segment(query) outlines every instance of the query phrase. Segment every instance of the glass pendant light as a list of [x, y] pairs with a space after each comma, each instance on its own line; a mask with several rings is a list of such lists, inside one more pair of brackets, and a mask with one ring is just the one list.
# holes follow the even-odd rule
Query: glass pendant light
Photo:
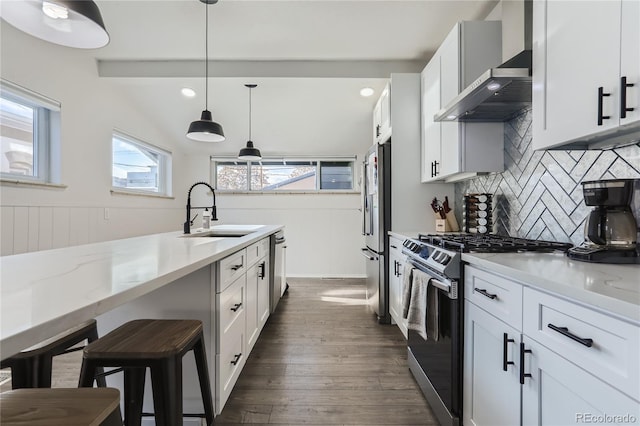
[[255, 84], [245, 84], [245, 87], [249, 88], [249, 138], [246, 144], [246, 147], [242, 148], [239, 153], [238, 158], [239, 159], [247, 161], [258, 161], [262, 159], [260, 151], [256, 148], [251, 140], [251, 102], [251, 92], [253, 88], [258, 86]]
[[2, 19], [20, 30], [40, 39], [67, 47], [88, 49], [104, 47], [109, 41], [109, 36], [107, 32], [98, 6], [92, 0], [22, 0], [20, 1], [2, 1], [0, 5], [0, 14]]
[[205, 41], [205, 110], [202, 111], [200, 120], [193, 121], [190, 125], [186, 136], [190, 139], [203, 142], [221, 142], [225, 140], [225, 138], [222, 126], [218, 123], [213, 121], [211, 112], [208, 109], [208, 5], [217, 3], [217, 0], [199, 0], [206, 4], [206, 18]]

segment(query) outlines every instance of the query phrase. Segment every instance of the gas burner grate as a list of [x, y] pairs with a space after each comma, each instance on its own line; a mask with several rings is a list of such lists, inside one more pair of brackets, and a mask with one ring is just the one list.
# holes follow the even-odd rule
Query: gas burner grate
[[419, 234], [419, 240], [440, 247], [461, 250], [467, 252], [484, 252], [489, 253], [529, 251], [549, 252], [556, 251], [560, 251], [564, 252], [573, 246], [572, 244], [559, 242], [540, 240], [535, 240], [489, 234], [459, 234], [461, 233], [449, 234]]

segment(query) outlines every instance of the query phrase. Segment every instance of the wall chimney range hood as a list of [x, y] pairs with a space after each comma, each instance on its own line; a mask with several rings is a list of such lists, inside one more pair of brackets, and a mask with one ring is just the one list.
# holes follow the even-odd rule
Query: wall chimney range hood
[[532, 0], [502, 2], [503, 59], [510, 58], [501, 65], [486, 71], [467, 87], [445, 107], [434, 115], [434, 121], [442, 122], [451, 121], [476, 122], [502, 122], [507, 121], [516, 116], [523, 109], [529, 107], [531, 103], [532, 61], [531, 43], [532, 35]]

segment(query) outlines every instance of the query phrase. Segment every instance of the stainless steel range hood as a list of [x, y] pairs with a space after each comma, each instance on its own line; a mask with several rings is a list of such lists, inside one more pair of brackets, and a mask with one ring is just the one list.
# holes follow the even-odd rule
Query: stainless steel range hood
[[523, 1], [505, 1], [501, 2], [502, 10], [503, 44], [503, 59], [508, 58], [502, 65], [488, 70], [466, 88], [444, 108], [434, 115], [434, 121], [495, 122], [508, 121], [531, 104], [531, 65], [532, 11], [533, 5], [532, 0]]

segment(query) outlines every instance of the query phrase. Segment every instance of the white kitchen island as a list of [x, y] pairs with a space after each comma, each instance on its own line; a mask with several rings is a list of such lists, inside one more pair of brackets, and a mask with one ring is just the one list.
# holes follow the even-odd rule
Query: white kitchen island
[[[282, 229], [281, 225], [222, 225], [212, 229], [228, 231], [245, 231], [249, 234], [239, 237], [184, 236], [179, 231], [2, 257], [0, 259], [0, 319], [0, 355], [3, 359], [89, 319], [96, 318], [101, 335], [127, 321], [136, 318], [189, 318], [202, 320], [204, 324], [207, 355], [211, 361], [216, 355], [215, 311], [216, 301], [216, 262], [257, 243]], [[196, 375], [190, 374], [192, 357], [185, 356], [185, 412], [192, 412], [200, 406]], [[214, 361], [208, 365], [214, 386], [215, 381]]]

